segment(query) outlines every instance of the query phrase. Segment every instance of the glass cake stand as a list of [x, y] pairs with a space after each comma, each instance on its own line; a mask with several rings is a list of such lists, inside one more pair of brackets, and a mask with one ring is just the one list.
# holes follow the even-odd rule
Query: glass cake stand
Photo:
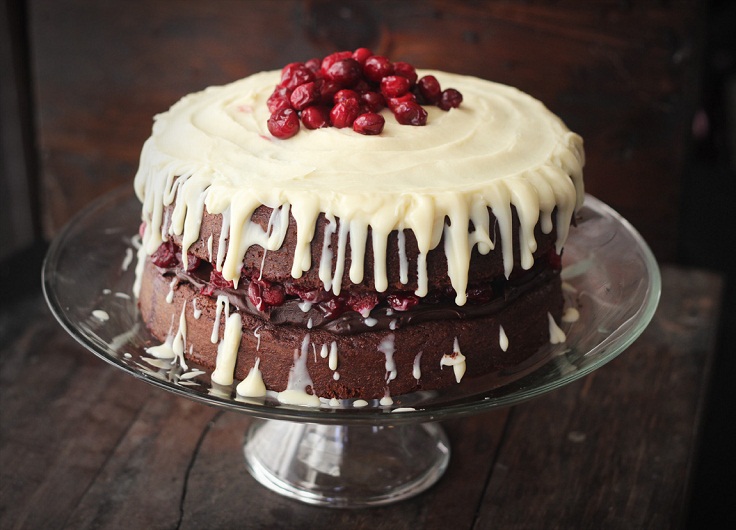
[[206, 404], [249, 414], [256, 418], [245, 436], [244, 451], [248, 470], [263, 486], [308, 503], [337, 507], [355, 507], [386, 504], [418, 494], [436, 482], [446, 469], [450, 455], [449, 443], [438, 421], [520, 403], [551, 391], [588, 374], [617, 356], [641, 334], [651, 319], [658, 303], [661, 281], [657, 264], [648, 246], [628, 222], [600, 201], [588, 195], [564, 251], [563, 262], [563, 285], [567, 306], [579, 310], [579, 320], [561, 326], [568, 336], [565, 344], [541, 348], [526, 364], [509, 371], [465, 380], [459, 385], [443, 391], [422, 391], [394, 397], [391, 405], [382, 405], [377, 399], [367, 404], [346, 400], [313, 408], [280, 404], [273, 393], [258, 399], [239, 397], [232, 388], [212, 383], [206, 371], [181, 367], [148, 355], [145, 348], [158, 344], [143, 326], [132, 291], [141, 205], [129, 189], [120, 189], [99, 199], [77, 215], [52, 242], [43, 267], [43, 288], [48, 305], [63, 327], [86, 348], [110, 364], [157, 387]]

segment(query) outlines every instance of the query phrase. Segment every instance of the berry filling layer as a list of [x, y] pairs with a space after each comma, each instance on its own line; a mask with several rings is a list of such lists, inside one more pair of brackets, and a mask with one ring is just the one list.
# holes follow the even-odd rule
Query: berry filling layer
[[561, 264], [560, 256], [553, 252], [538, 260], [530, 270], [514, 272], [508, 279], [503, 276], [492, 281], [470, 286], [467, 291], [468, 303], [463, 306], [455, 305], [455, 293], [452, 288], [430, 291], [424, 298], [407, 291], [390, 291], [379, 293], [355, 289], [341, 292], [339, 296], [324, 290], [304, 291], [290, 282], [277, 283], [261, 278], [242, 277], [237, 288], [223, 277], [212, 265], [189, 254], [185, 268], [181, 252], [173, 242], [167, 241], [149, 258], [160, 274], [167, 277], [177, 277], [179, 282], [189, 283], [204, 296], [215, 298], [225, 296], [241, 311], [257, 316], [274, 324], [285, 324], [299, 326], [309, 329], [323, 329], [339, 334], [350, 334], [373, 330], [396, 330], [411, 324], [448, 319], [470, 319], [496, 313], [512, 300], [559, 275]]

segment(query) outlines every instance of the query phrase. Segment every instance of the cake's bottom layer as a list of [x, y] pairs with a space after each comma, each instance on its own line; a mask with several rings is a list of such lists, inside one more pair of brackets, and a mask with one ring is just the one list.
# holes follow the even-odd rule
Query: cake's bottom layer
[[[431, 321], [392, 330], [385, 329], [347, 335], [289, 325], [274, 325], [265, 320], [230, 307], [230, 313], [239, 313], [242, 327], [238, 351], [233, 370], [235, 380], [244, 380], [258, 358], [263, 381], [269, 390], [280, 392], [290, 386], [324, 398], [352, 398], [373, 399], [421, 390], [434, 390], [458, 384], [458, 378], [468, 378], [519, 365], [550, 341], [550, 316], [559, 323], [563, 302], [559, 274], [554, 274], [551, 279], [524, 290], [499, 312], [478, 318]], [[217, 318], [217, 300], [203, 295], [189, 284], [164, 275], [148, 261], [142, 274], [139, 304], [144, 323], [161, 343], [178, 335], [183, 341], [185, 359], [207, 368], [222, 372], [226, 355], [222, 353], [218, 365], [218, 349], [227, 350], [226, 317], [221, 303], [221, 316]]]

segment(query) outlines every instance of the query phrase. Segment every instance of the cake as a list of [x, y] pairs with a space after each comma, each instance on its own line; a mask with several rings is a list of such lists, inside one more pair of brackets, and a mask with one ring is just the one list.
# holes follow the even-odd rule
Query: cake
[[[537, 100], [513, 87], [443, 71], [420, 71], [359, 50], [265, 72], [186, 96], [155, 119], [151, 137], [144, 143], [134, 188], [142, 203], [141, 243], [134, 289], [144, 323], [156, 340], [148, 352], [209, 370], [212, 381], [251, 399], [273, 391], [282, 403], [313, 406], [335, 399], [383, 399], [420, 390], [438, 390], [521, 364], [546, 344], [565, 339], [558, 325], [563, 309], [559, 260], [576, 211], [583, 202], [583, 141]], [[335, 62], [360, 70], [358, 80], [344, 81], [331, 74]], [[366, 66], [379, 63], [389, 69], [380, 79]], [[349, 99], [344, 90], [352, 90], [359, 100], [334, 109]]]

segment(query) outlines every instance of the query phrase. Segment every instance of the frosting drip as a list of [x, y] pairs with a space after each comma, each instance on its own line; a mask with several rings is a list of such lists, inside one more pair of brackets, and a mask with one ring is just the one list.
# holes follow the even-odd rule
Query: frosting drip
[[[213, 214], [223, 214], [223, 234], [228, 240], [227, 254], [217, 256], [217, 267], [225, 278], [238, 283], [244, 254], [252, 244], [274, 251], [283, 244], [284, 230], [264, 230], [249, 218], [260, 204], [291, 213], [297, 223], [297, 241], [291, 272], [295, 279], [311, 267], [311, 242], [319, 213], [339, 219], [340, 236], [349, 238], [353, 262], [346, 273], [354, 284], [364, 278], [363, 258], [369, 230], [375, 255], [374, 282], [379, 292], [387, 286], [384, 255], [388, 235], [395, 230], [412, 230], [419, 246], [417, 295], [426, 295], [426, 254], [444, 240], [449, 276], [459, 305], [465, 304], [470, 256], [475, 245], [482, 254], [495, 249], [488, 212], [489, 207], [497, 219], [507, 277], [513, 268], [512, 205], [520, 220], [519, 246], [522, 268], [530, 269], [536, 244], [533, 231], [538, 222], [545, 234], [553, 230], [552, 215], [556, 208], [557, 248], [564, 244], [574, 210], [583, 203], [582, 167], [584, 163], [582, 140], [535, 99], [511, 87], [465, 76], [428, 70], [419, 75], [434, 74], [443, 86], [454, 86], [465, 95], [462, 107], [446, 112], [428, 106], [428, 124], [423, 127], [405, 127], [388, 118], [381, 136], [362, 136], [348, 129], [325, 128], [280, 141], [268, 135], [266, 100], [279, 80], [279, 71], [259, 73], [237, 82], [186, 96], [165, 113], [156, 116], [152, 136], [145, 142], [135, 183], [136, 193], [143, 203], [143, 249], [151, 255], [169, 235], [163, 232], [165, 207], [175, 202], [169, 232], [181, 235], [185, 250], [198, 239], [203, 207]], [[340, 290], [340, 275], [321, 274], [325, 289]]]

